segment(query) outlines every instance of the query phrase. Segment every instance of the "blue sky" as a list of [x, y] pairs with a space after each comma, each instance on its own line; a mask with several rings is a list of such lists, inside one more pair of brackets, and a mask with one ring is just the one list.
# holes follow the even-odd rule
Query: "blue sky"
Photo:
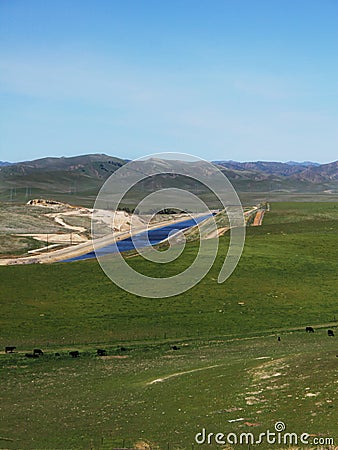
[[242, 161], [255, 160], [311, 160], [325, 163], [337, 159], [338, 125], [338, 2], [334, 0], [155, 0], [102, 0], [98, 1], [74, 0], [0, 0], [0, 160], [18, 161], [48, 156], [68, 156], [87, 153], [105, 153], [125, 158], [134, 158], [160, 151], [186, 152], [211, 160], [230, 159]]

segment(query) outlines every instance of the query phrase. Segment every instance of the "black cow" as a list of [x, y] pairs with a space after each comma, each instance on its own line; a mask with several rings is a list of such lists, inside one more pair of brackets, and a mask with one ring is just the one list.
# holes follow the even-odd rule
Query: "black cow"
[[43, 356], [44, 354], [44, 352], [40, 349], [34, 349], [33, 352], [34, 355]]
[[33, 353], [27, 353], [26, 352], [25, 357], [30, 358], [38, 358], [39, 356]]
[[313, 327], [309, 326], [307, 326], [305, 331], [310, 333], [314, 333], [314, 331], [315, 331]]
[[278, 341], [281, 341], [281, 337], [279, 335], [277, 338]]
[[79, 351], [70, 351], [69, 354], [72, 358], [76, 358], [79, 357], [80, 354]]
[[178, 350], [181, 348], [175, 345], [170, 348], [173, 350]]
[[123, 352], [127, 351], [128, 349], [124, 347], [120, 347], [120, 351]]
[[56, 358], [57, 357], [60, 357], [60, 353], [56, 352], [58, 353], [55, 353]]
[[107, 355], [107, 351], [104, 349], [97, 349], [97, 355], [100, 356], [105, 356]]
[[5, 353], [13, 353], [16, 348], [15, 346], [6, 346], [5, 349]]
[[328, 335], [329, 336], [333, 337], [334, 335], [334, 331], [330, 329], [327, 331]]

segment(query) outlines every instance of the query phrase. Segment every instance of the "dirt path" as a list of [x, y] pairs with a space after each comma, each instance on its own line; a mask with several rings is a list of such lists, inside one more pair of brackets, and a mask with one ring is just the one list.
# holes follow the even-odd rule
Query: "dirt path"
[[230, 228], [228, 227], [221, 227], [219, 228], [218, 228], [206, 236], [206, 239], [216, 238], [221, 236], [227, 232]]
[[262, 224], [263, 219], [265, 211], [266, 210], [260, 210], [256, 213], [252, 226], [261, 226]]
[[78, 231], [81, 233], [82, 233], [88, 230], [84, 227], [78, 226], [72, 226], [66, 223], [61, 217], [57, 216], [54, 217], [55, 222], [56, 222], [62, 226], [67, 229]]
[[159, 378], [153, 380], [145, 384], [150, 385], [157, 383], [165, 381], [171, 378], [181, 376], [187, 374], [196, 372], [204, 370], [213, 369], [211, 368], [219, 367], [224, 365], [226, 364], [219, 364], [215, 365], [204, 367], [199, 368], [186, 371], [178, 372]]

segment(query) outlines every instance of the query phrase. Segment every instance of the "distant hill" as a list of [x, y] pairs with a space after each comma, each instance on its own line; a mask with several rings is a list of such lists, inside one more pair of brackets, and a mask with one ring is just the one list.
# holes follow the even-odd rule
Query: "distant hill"
[[308, 161], [299, 162], [293, 161], [287, 161], [286, 164], [293, 165], [299, 166], [297, 165], [306, 166], [320, 166], [320, 164], [316, 162]]
[[12, 163], [4, 161], [0, 161], [0, 167], [5, 166], [11, 165]]
[[315, 166], [309, 167], [303, 171], [298, 174], [298, 179], [305, 180], [315, 183], [338, 182], [338, 161], [334, 162], [320, 165], [321, 166]]
[[26, 176], [30, 174], [36, 174], [51, 171], [60, 171], [77, 173], [100, 178], [101, 177], [105, 178], [107, 173], [112, 173], [119, 167], [121, 167], [125, 162], [124, 160], [103, 154], [91, 154], [87, 155], [84, 155], [72, 157], [48, 157], [31, 161], [27, 161], [10, 164], [1, 170], [1, 174], [5, 176], [13, 176], [17, 175]]
[[73, 157], [63, 157], [59, 158], [49, 157], [30, 161], [26, 161], [0, 167], [0, 198], [3, 202], [7, 200], [24, 201], [28, 198], [43, 197], [58, 199], [62, 201], [69, 201], [69, 196], [73, 197], [75, 201], [83, 202], [86, 204], [92, 204], [92, 199], [88, 202], [88, 198], [93, 199], [104, 182], [111, 174], [126, 162], [121, 159], [102, 154], [90, 154]]
[[288, 163], [263, 161], [249, 162], [223, 161], [214, 161], [217, 165], [231, 169], [242, 171], [248, 170], [249, 171], [255, 171], [270, 174], [282, 176], [287, 176], [304, 171], [311, 165], [316, 163], [296, 163], [286, 162]]
[[308, 163], [310, 162], [292, 164], [288, 163], [259, 161], [255, 162], [216, 161], [214, 163], [221, 167], [224, 172], [228, 175], [229, 179], [248, 179], [256, 181], [278, 181], [284, 185], [289, 184], [290, 188], [296, 188], [295, 183], [299, 182], [298, 189], [300, 193], [303, 187], [306, 192], [312, 187], [314, 192], [327, 189], [337, 189], [338, 173], [338, 161], [326, 164]]
[[[92, 205], [97, 193], [104, 182], [111, 174], [129, 161], [103, 154], [91, 154], [72, 157], [49, 157], [35, 160], [16, 163], [0, 163], [0, 201], [25, 201], [32, 198], [47, 198], [86, 205]], [[338, 193], [338, 161], [320, 165], [311, 162], [297, 163], [290, 162], [286, 163], [259, 161], [253, 162], [215, 161], [215, 163], [229, 179], [239, 193], [301, 193]], [[184, 177], [168, 175], [164, 175], [159, 178], [146, 181], [134, 191], [135, 199], [142, 192], [153, 191], [162, 187], [174, 186], [201, 192], [201, 187]]]

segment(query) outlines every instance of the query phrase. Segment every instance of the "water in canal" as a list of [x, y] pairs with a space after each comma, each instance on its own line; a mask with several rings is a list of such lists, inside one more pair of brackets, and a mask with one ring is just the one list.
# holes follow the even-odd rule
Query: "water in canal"
[[[133, 236], [133, 239], [130, 237], [101, 248], [96, 253], [100, 256], [111, 254], [119, 251], [122, 252], [132, 250], [136, 248], [142, 248], [149, 245], [155, 245], [168, 238], [169, 234], [180, 230], [185, 230], [196, 225], [211, 215], [207, 215], [186, 220], [162, 227], [142, 232]], [[97, 254], [93, 251], [76, 257], [65, 260], [63, 261], [66, 262], [95, 258]]]

